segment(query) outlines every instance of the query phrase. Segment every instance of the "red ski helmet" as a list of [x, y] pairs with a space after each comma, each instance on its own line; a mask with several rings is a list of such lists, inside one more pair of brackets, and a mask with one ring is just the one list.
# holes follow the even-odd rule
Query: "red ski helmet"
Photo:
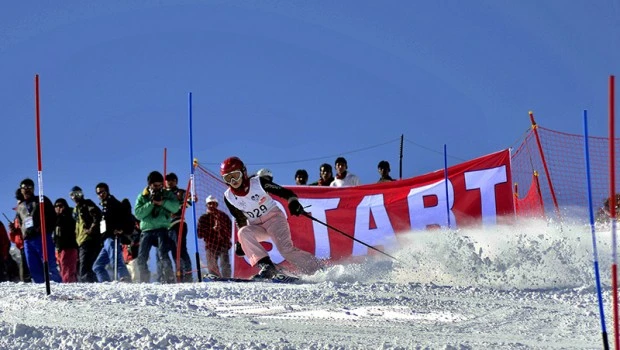
[[234, 171], [238, 170], [242, 172], [246, 170], [244, 163], [237, 157], [229, 157], [222, 162], [220, 166], [220, 175], [223, 176]]
[[[246, 195], [249, 190], [249, 180], [244, 163], [237, 157], [231, 157], [224, 160], [221, 164], [220, 169], [220, 173], [225, 183], [230, 186], [231, 189], [235, 195]], [[232, 181], [236, 184], [233, 187]], [[239, 185], [237, 186], [237, 182]]]

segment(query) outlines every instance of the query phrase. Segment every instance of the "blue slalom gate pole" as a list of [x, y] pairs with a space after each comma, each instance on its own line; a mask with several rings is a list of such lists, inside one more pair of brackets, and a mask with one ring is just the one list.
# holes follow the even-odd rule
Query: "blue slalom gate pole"
[[591, 177], [590, 167], [589, 148], [587, 114], [587, 110], [584, 110], [583, 116], [584, 124], [584, 145], [586, 169], [589, 212], [589, 218], [591, 230], [593, 250], [593, 254], [594, 268], [597, 292], [600, 318], [602, 330], [603, 345], [605, 350], [609, 349], [608, 339], [605, 322], [603, 303], [600, 280], [597, 245], [596, 240], [596, 233], [592, 200]]
[[448, 176], [447, 155], [447, 146], [448, 145], [444, 144], [444, 172], [445, 188], [447, 217], [447, 221], [448, 229], [451, 229], [450, 212], [449, 196], [448, 185]]
[[[194, 169], [195, 171], [193, 152], [193, 138], [192, 115], [192, 94], [190, 91], [188, 94], [188, 113], [189, 135], [189, 143], [190, 165], [191, 200], [195, 201], [196, 197], [195, 188], [195, 182]], [[198, 247], [197, 226], [196, 215], [196, 203], [190, 207], [192, 207], [192, 213], [194, 234], [195, 248], [195, 252], [196, 268], [197, 278], [198, 282], [202, 281], [201, 276], [201, 267], [199, 254]]]

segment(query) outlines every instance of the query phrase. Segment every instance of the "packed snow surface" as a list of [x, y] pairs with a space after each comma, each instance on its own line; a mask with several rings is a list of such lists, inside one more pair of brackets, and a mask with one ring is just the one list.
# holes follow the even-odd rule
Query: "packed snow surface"
[[[590, 226], [530, 222], [526, 224], [472, 230], [411, 232], [400, 236], [400, 248], [389, 250], [399, 261], [374, 256], [363, 263], [330, 266], [312, 276], [304, 276], [301, 284], [213, 282], [166, 285], [117, 283], [85, 284], [51, 284], [51, 295], [46, 295], [44, 284], [0, 283], [0, 348], [5, 349], [572, 349], [602, 349], [601, 330], [594, 274]], [[606, 323], [612, 341], [610, 277], [611, 253], [611, 232], [602, 229], [597, 234]]]

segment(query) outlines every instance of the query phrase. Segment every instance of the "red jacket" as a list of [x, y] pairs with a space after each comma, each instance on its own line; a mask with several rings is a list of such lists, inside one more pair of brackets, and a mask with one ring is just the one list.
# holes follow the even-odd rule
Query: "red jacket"
[[231, 240], [232, 223], [228, 215], [218, 209], [213, 212], [208, 212], [199, 218], [197, 228], [197, 236], [205, 240], [206, 248], [207, 250], [216, 251], [225, 251], [231, 248], [232, 245]]
[[10, 233], [10, 241], [14, 243], [19, 250], [23, 249], [24, 245], [24, 243], [20, 225], [19, 220], [15, 217], [14, 224], [14, 228]]
[[9, 253], [11, 244], [10, 243], [8, 235], [5, 227], [3, 223], [1, 221], [0, 224], [0, 257], [3, 261], [9, 258]]

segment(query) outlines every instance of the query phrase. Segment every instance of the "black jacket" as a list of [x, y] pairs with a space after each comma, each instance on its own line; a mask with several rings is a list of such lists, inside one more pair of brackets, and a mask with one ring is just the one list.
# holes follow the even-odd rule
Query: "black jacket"
[[54, 242], [57, 250], [62, 251], [68, 249], [77, 249], [78, 247], [76, 239], [75, 229], [76, 223], [73, 217], [73, 208], [67, 207], [64, 213], [60, 215], [57, 215], [55, 229], [53, 237]]

